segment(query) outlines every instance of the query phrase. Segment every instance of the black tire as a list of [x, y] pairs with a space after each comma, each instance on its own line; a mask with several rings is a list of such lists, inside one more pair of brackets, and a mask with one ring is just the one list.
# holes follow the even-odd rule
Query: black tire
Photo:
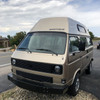
[[87, 74], [91, 74], [92, 68], [92, 62], [90, 62], [90, 63], [85, 71], [86, 73]]
[[[79, 74], [77, 74], [72, 85], [68, 88], [68, 94], [72, 96], [76, 96], [78, 94], [80, 86], [80, 83]], [[78, 83], [77, 84], [77, 82], [78, 82]]]
[[97, 49], [99, 49], [99, 46], [97, 46]]

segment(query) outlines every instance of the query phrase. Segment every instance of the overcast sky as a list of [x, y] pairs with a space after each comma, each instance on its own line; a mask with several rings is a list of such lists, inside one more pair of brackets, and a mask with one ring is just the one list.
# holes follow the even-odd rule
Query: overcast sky
[[29, 32], [30, 30], [37, 21], [42, 18], [49, 17], [66, 17], [66, 16], [76, 20], [84, 24], [89, 30], [93, 32], [95, 36], [99, 36], [100, 38], [100, 0], [0, 0], [0, 35], [5, 36], [9, 35], [8, 34], [12, 36], [15, 35], [16, 32], [24, 31]]

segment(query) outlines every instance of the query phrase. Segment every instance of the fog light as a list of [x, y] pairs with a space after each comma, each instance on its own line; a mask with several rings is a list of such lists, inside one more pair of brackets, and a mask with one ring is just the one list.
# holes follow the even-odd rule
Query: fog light
[[65, 84], [66, 82], [65, 78], [64, 80], [63, 78], [61, 81], [62, 84]]

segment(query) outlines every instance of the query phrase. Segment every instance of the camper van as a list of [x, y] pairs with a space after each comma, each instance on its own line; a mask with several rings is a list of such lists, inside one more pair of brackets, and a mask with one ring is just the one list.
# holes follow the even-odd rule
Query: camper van
[[79, 22], [67, 17], [56, 17], [52, 18], [48, 18], [40, 19], [37, 23], [30, 31], [19, 45], [11, 57], [11, 64], [12, 68], [11, 70], [12, 72], [8, 75], [8, 79], [18, 86], [26, 89], [39, 92], [60, 93], [64, 93], [68, 92], [69, 94], [73, 96], [77, 95], [78, 92], [80, 87], [80, 75], [84, 72], [86, 72], [86, 74], [90, 74], [91, 73], [93, 57], [93, 45], [89, 33], [87, 29], [83, 24], [79, 23]]

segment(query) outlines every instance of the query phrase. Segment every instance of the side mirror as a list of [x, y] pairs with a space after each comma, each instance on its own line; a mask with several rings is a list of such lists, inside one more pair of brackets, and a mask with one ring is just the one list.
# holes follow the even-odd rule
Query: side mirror
[[80, 41], [79, 44], [79, 50], [81, 51], [85, 51], [85, 42]]

